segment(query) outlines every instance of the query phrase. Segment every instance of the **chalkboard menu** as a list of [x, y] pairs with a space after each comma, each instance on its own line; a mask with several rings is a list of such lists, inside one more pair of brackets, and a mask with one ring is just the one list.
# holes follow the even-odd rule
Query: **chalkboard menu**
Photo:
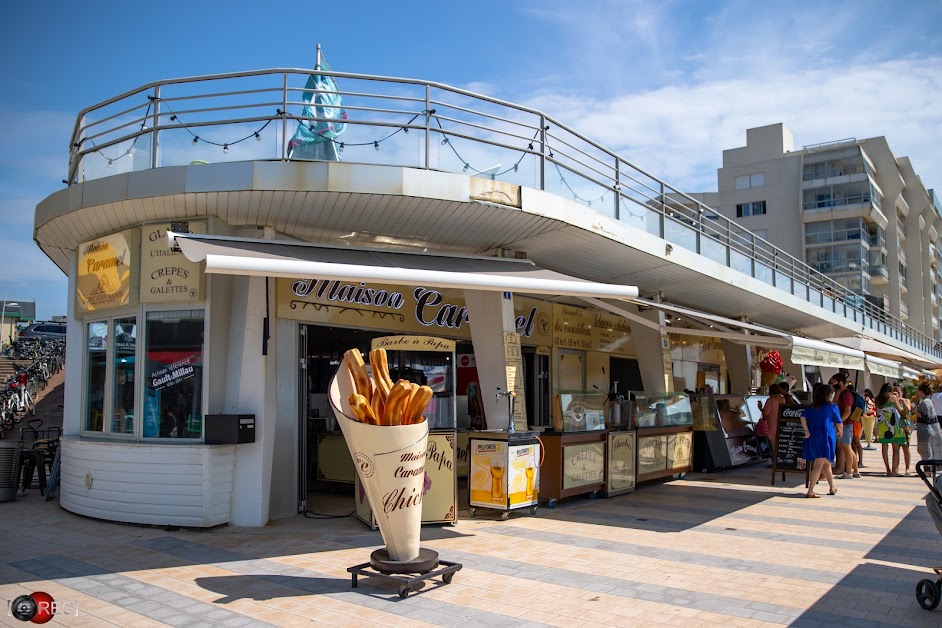
[[804, 430], [799, 419], [806, 406], [782, 406], [779, 410], [778, 422], [776, 432], [776, 449], [773, 463], [772, 482], [774, 486], [776, 472], [784, 473], [789, 472], [807, 474], [808, 466], [807, 461], [803, 458], [804, 442]]

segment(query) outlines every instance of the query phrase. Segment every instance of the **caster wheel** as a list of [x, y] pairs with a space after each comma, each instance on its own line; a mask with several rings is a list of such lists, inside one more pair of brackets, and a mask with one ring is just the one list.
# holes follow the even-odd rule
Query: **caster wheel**
[[547, 505], [550, 509], [554, 509], [556, 507], [557, 501], [558, 500], [552, 499], [554, 500], [549, 500]]
[[531, 515], [535, 515], [537, 513], [538, 509], [538, 505], [535, 505], [530, 507], [530, 513]]
[[916, 586], [916, 598], [921, 607], [926, 610], [933, 610], [940, 604], [940, 588], [937, 583], [929, 579], [923, 579], [918, 582]]
[[596, 499], [598, 495], [598, 492], [596, 491], [593, 492], [588, 494], [588, 498], [591, 499]]
[[505, 511], [501, 513], [500, 518], [501, 521], [507, 521], [509, 518], [510, 513], [509, 511]]
[[403, 585], [399, 587], [399, 596], [402, 600], [403, 599], [407, 598], [411, 590], [409, 587]]
[[476, 508], [470, 508], [469, 511], [469, 516], [473, 518], [476, 514]]
[[686, 472], [681, 472], [683, 473], [674, 474], [674, 479], [679, 480], [684, 480], [687, 474]]
[[328, 493], [331, 495], [336, 495], [337, 491], [337, 487], [336, 484], [331, 484], [328, 488]]
[[447, 573], [442, 576], [442, 580], [444, 584], [449, 584], [453, 581], [454, 572], [450, 572], [452, 573]]

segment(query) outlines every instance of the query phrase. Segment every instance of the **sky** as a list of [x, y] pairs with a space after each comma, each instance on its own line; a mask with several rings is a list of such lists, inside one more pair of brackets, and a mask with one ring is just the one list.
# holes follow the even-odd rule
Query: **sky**
[[908, 156], [927, 188], [942, 189], [942, 0], [851, 0], [759, 2], [752, 0], [583, 0], [479, 0], [473, 3], [388, 1], [276, 4], [240, 0], [145, 3], [90, 0], [80, 3], [51, 0], [47, 2], [4, 2], [0, 10], [3, 83], [0, 87], [0, 210], [5, 228], [0, 231], [0, 300], [35, 300], [39, 319], [67, 313], [67, 279], [32, 240], [35, 205], [64, 186], [70, 134], [79, 110], [153, 80], [280, 67], [311, 68], [318, 41], [335, 71], [423, 79], [460, 87], [543, 111], [658, 177], [687, 192], [714, 191], [723, 150], [744, 145], [747, 128], [783, 122], [794, 132], [796, 147], [843, 139], [885, 136], [897, 157]]

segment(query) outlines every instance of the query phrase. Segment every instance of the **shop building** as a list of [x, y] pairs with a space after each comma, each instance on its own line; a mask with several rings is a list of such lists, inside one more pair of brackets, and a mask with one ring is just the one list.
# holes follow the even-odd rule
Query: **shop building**
[[[864, 358], [865, 352], [807, 338], [848, 336], [884, 324], [887, 346], [905, 345], [928, 366], [938, 356], [914, 330], [865, 317], [839, 285], [781, 253], [788, 265], [775, 265], [728, 234], [735, 227], [694, 207], [695, 220], [663, 199], [677, 191], [542, 114], [433, 83], [334, 73], [351, 94], [364, 82], [402, 104], [404, 89], [417, 90], [398, 121], [389, 121], [390, 104], [363, 109], [349, 119], [345, 161], [293, 161], [287, 139], [299, 123], [316, 123], [319, 116], [298, 116], [306, 71], [274, 70], [152, 84], [82, 111], [77, 122], [66, 188], [51, 195], [36, 208], [36, 242], [69, 277], [68, 352], [61, 492], [61, 505], [78, 514], [121, 521], [207, 527], [227, 523], [255, 526], [304, 510], [308, 483], [345, 465], [321, 463], [343, 448], [331, 426], [325, 388], [344, 351], [391, 341], [403, 355], [397, 367], [435, 383], [440, 399], [429, 418], [447, 430], [471, 428], [480, 413], [490, 429], [561, 427], [568, 420], [603, 428], [612, 418], [589, 400], [614, 389], [637, 392], [636, 428], [637, 480], [690, 469], [691, 412], [678, 410], [684, 388], [744, 393], [756, 385], [756, 363], [763, 347], [790, 349], [790, 364], [833, 367]], [[570, 444], [595, 465], [573, 483], [560, 475], [560, 497], [621, 477], [620, 491], [633, 481], [603, 467], [625, 443], [606, 436]], [[258, 81], [266, 81], [286, 105], [275, 113], [250, 110], [240, 99], [227, 114], [199, 99], [215, 100], [219, 83], [242, 84], [241, 98], [253, 98]], [[458, 150], [514, 165], [473, 172]], [[448, 106], [472, 118], [459, 128], [444, 128]], [[496, 392], [519, 391], [513, 416]], [[592, 149], [599, 168], [585, 168], [578, 159]], [[469, 128], [487, 120], [488, 138], [476, 137]], [[256, 141], [223, 143], [223, 132]], [[422, 350], [407, 349], [389, 338], [416, 343]], [[456, 434], [453, 467], [462, 465]]]

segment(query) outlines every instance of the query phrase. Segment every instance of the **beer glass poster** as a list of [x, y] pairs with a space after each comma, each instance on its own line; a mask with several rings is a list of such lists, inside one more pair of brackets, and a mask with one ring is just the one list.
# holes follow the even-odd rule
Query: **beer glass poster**
[[507, 480], [508, 446], [506, 442], [497, 441], [472, 439], [471, 444], [472, 453], [471, 457], [470, 502], [472, 506], [504, 509], [508, 506], [507, 487]]
[[539, 444], [530, 444], [528, 445], [514, 445], [509, 447], [508, 484], [509, 499], [511, 508], [533, 505], [538, 502], [539, 470]]

